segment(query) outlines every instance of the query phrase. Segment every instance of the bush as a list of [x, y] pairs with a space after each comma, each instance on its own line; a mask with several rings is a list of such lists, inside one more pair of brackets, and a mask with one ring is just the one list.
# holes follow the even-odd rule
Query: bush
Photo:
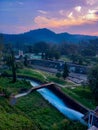
[[60, 78], [61, 77], [61, 73], [59, 71], [57, 74], [56, 72], [56, 77]]

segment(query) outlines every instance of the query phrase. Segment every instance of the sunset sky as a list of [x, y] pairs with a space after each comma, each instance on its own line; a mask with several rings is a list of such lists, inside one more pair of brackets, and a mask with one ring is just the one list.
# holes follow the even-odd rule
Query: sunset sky
[[16, 34], [17, 33], [22, 33], [31, 30], [41, 28], [47, 28], [57, 33], [63, 32], [67, 32], [75, 34], [80, 34], [97, 35], [98, 37], [98, 0], [0, 0], [0, 33], [12, 33]]

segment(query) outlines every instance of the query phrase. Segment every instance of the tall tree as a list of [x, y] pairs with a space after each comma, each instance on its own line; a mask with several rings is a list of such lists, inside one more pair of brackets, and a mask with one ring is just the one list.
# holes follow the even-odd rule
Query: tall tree
[[5, 57], [6, 64], [11, 68], [12, 72], [12, 81], [13, 83], [16, 82], [16, 66], [14, 53], [13, 49], [9, 46], [9, 49], [7, 51], [9, 52], [6, 52], [7, 54]]
[[4, 47], [4, 39], [3, 34], [0, 34], [0, 60], [2, 56], [2, 52]]
[[93, 67], [92, 67], [88, 75], [88, 79], [89, 85], [96, 99], [98, 100], [98, 65]]
[[68, 72], [68, 68], [65, 62], [64, 67], [63, 74], [62, 75], [64, 79], [68, 76], [69, 70]]
[[92, 68], [91, 69], [88, 75], [88, 79], [89, 85], [96, 99], [98, 100], [98, 65]]
[[24, 60], [24, 64], [27, 68], [28, 64], [28, 57], [29, 56], [25, 55]]
[[16, 68], [15, 61], [14, 52], [15, 51], [11, 50], [11, 60], [12, 70], [13, 82], [16, 82]]

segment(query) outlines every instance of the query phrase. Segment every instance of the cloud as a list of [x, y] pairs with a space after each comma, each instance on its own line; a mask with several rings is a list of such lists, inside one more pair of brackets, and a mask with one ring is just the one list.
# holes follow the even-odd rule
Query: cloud
[[39, 13], [43, 14], [47, 14], [47, 12], [43, 10], [38, 10]]
[[98, 3], [98, 0], [86, 0], [86, 3], [89, 5], [93, 5], [97, 3]]
[[73, 12], [71, 12], [70, 14], [69, 12], [68, 18], [73, 18]]
[[[64, 19], [63, 17], [63, 19], [55, 18], [49, 18], [42, 16], [38, 16], [36, 17], [35, 17], [34, 21], [37, 25], [39, 27], [44, 28], [42, 27], [53, 28], [57, 28], [65, 26], [68, 27], [73, 26], [77, 26], [81, 25], [86, 24], [89, 22], [90, 23], [89, 21], [85, 19], [85, 20], [81, 18], [82, 19], [78, 18], [77, 19], [73, 18], [69, 19], [71, 18]], [[71, 17], [72, 13], [72, 11], [70, 15], [69, 17]]]
[[82, 7], [80, 6], [76, 6], [75, 9], [77, 12], [81, 12]]
[[59, 14], [63, 16], [65, 15], [65, 14], [64, 10], [59, 10]]
[[55, 27], [59, 26], [59, 21], [57, 19], [44, 17], [45, 16], [37, 16], [36, 18], [35, 16], [34, 22], [40, 27]]
[[96, 13], [98, 12], [95, 10], [88, 10], [87, 14], [83, 16], [84, 18], [85, 19], [93, 21], [98, 21], [98, 15]]
[[[65, 27], [63, 26], [67, 27], [76, 26], [88, 24], [93, 24], [98, 21], [98, 15], [95, 13], [97, 13], [96, 10], [88, 10], [87, 13], [84, 14], [80, 16], [77, 15], [76, 17], [73, 13], [75, 12], [71, 12], [67, 15], [67, 19], [66, 17], [59, 18], [59, 17], [54, 18], [56, 17], [52, 17], [40, 16], [40, 15], [34, 18], [34, 22], [37, 26], [41, 28], [44, 27], [50, 28], [54, 28]], [[63, 13], [61, 10], [61, 14]]]

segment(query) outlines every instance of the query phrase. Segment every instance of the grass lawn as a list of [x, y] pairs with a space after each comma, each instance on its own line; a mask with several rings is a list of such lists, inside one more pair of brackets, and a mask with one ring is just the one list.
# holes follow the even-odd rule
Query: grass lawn
[[33, 69], [27, 68], [23, 68], [25, 69], [18, 69], [17, 74], [22, 75], [24, 75], [32, 77], [36, 79], [38, 79], [43, 82], [45, 82], [46, 81], [44, 76], [40, 73], [37, 71]]
[[62, 56], [61, 59], [62, 60], [66, 62], [70, 62], [71, 61], [70, 58], [66, 57], [67, 56]]
[[53, 74], [39, 70], [39, 72], [43, 74], [46, 78], [48, 82], [54, 82], [61, 85], [75, 85], [72, 83], [67, 81], [62, 78], [59, 78], [54, 75], [56, 74]]
[[69, 95], [73, 98], [75, 99], [85, 106], [91, 109], [95, 109], [96, 106], [98, 106], [98, 104], [95, 100], [89, 88], [89, 87], [82, 88], [84, 87], [80, 86], [78, 87], [77, 87], [74, 89], [66, 88], [62, 88], [63, 92], [67, 93]]

